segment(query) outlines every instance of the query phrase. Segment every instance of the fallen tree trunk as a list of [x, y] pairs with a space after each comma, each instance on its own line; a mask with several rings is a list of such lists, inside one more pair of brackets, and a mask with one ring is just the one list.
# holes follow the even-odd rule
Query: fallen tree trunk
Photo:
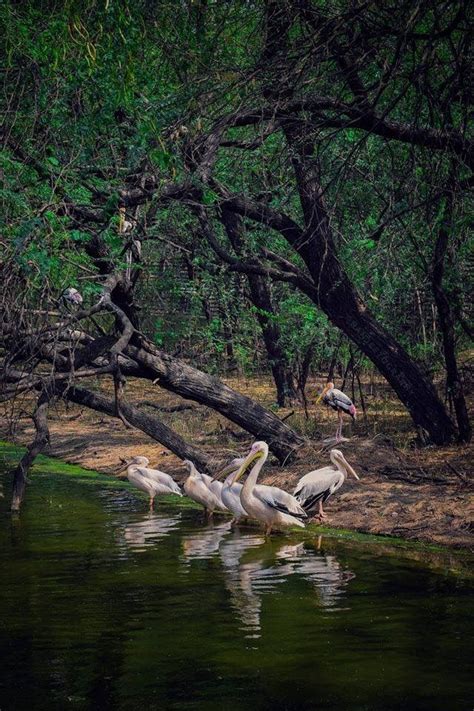
[[265, 439], [271, 450], [281, 462], [289, 460], [304, 443], [304, 439], [272, 413], [251, 399], [233, 390], [218, 379], [194, 368], [186, 363], [160, 351], [144, 339], [140, 348], [129, 345], [125, 353], [143, 368], [142, 377], [157, 379], [160, 386], [181, 396], [212, 408], [259, 439]]
[[[190, 459], [199, 470], [204, 470], [210, 473], [212, 468], [212, 458], [199, 448], [189, 443], [157, 418], [141, 411], [126, 402], [121, 402], [121, 411], [129, 423], [162, 444], [182, 459]], [[117, 417], [116, 408], [114, 399], [108, 398], [83, 388], [73, 387], [64, 392], [65, 397], [71, 401], [111, 416]]]

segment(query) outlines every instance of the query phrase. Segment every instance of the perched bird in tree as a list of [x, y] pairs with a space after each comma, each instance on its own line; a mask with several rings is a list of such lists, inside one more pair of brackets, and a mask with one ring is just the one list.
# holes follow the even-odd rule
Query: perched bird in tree
[[322, 398], [326, 405], [337, 411], [339, 422], [335, 437], [338, 443], [342, 437], [343, 413], [349, 414], [353, 421], [356, 421], [357, 411], [351, 399], [340, 390], [335, 388], [333, 382], [328, 382], [319, 396], [316, 401], [317, 404]]
[[148, 468], [149, 461], [147, 457], [137, 456], [126, 462], [119, 471], [118, 476], [126, 467], [127, 471], [127, 478], [135, 487], [148, 494], [150, 498], [150, 509], [154, 509], [154, 502], [155, 496], [159, 495], [174, 494], [179, 496], [183, 495], [177, 483], [173, 480], [171, 476], [158, 470]]
[[69, 287], [64, 290], [61, 295], [60, 300], [63, 303], [67, 306], [70, 305], [77, 307], [83, 303], [83, 298], [79, 291], [73, 287]]
[[265, 442], [261, 441], [253, 444], [248, 454], [235, 474], [232, 481], [234, 485], [250, 466], [255, 462], [240, 492], [240, 498], [242, 506], [249, 516], [264, 524], [266, 535], [269, 535], [273, 527], [289, 526], [293, 525], [305, 527], [303, 520], [308, 516], [297, 500], [290, 494], [276, 487], [261, 487], [256, 485], [259, 474], [268, 456], [269, 450], [268, 446]]
[[321, 521], [325, 516], [323, 509], [323, 503], [336, 491], [341, 487], [345, 480], [346, 474], [349, 473], [359, 480], [358, 476], [346, 459], [341, 451], [333, 448], [330, 452], [330, 459], [333, 465], [315, 470], [307, 474], [300, 479], [294, 491], [294, 496], [308, 515], [309, 516], [314, 516], [318, 507], [318, 515]]

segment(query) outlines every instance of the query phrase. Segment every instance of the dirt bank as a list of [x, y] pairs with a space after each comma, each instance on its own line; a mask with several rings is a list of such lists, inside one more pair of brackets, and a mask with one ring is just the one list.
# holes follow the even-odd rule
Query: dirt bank
[[[392, 435], [381, 434], [384, 422], [378, 421], [378, 433], [346, 430], [352, 438], [339, 446], [361, 477], [361, 481], [347, 480], [343, 488], [327, 503], [328, 525], [370, 533], [394, 536], [474, 550], [474, 492], [472, 471], [473, 447], [424, 448], [420, 449], [400, 445]], [[128, 429], [118, 420], [76, 407], [59, 404], [50, 416], [51, 446], [45, 453], [82, 466], [112, 474], [122, 459], [138, 454], [148, 456], [153, 465], [174, 475], [180, 481], [184, 475], [184, 468], [176, 457], [138, 430]], [[245, 452], [252, 441], [224, 419], [206, 408], [194, 406], [191, 410], [170, 414], [160, 413], [160, 417], [184, 436], [215, 456], [217, 461]], [[307, 431], [308, 445], [300, 451], [295, 462], [283, 468], [272, 462], [267, 463], [264, 482], [277, 484], [291, 491], [300, 477], [312, 469], [329, 464], [327, 453], [311, 431]], [[18, 412], [13, 430], [6, 409], [0, 422], [0, 437], [24, 444], [31, 440], [33, 433], [31, 421], [26, 415], [29, 409], [25, 401], [25, 414]], [[150, 387], [138, 382], [128, 385], [129, 400], [135, 404], [151, 401], [162, 408], [182, 401], [157, 388], [150, 392]], [[318, 420], [318, 432], [329, 434], [335, 427], [334, 415], [323, 410]], [[303, 418], [302, 412], [295, 409], [294, 418]], [[408, 426], [405, 421], [399, 429], [405, 432]], [[386, 429], [394, 428], [392, 420]]]

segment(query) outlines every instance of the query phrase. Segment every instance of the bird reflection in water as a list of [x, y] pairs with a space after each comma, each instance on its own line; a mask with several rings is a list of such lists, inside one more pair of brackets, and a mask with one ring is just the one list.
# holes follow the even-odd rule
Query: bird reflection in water
[[244, 561], [244, 554], [251, 549], [260, 549], [265, 542], [263, 535], [259, 534], [242, 536], [238, 530], [233, 535], [226, 538], [220, 545], [219, 552], [225, 575], [225, 584], [230, 594], [231, 605], [240, 621], [246, 637], [251, 638], [258, 638], [260, 634], [261, 597], [253, 590], [252, 581], [252, 574], [261, 567], [262, 559]]
[[274, 541], [270, 544], [260, 535], [244, 536], [237, 533], [222, 540], [219, 551], [225, 574], [225, 583], [230, 595], [230, 602], [240, 621], [242, 629], [247, 638], [259, 639], [261, 632], [260, 620], [263, 595], [276, 592], [278, 586], [287, 581], [291, 575], [299, 575], [311, 583], [317, 595], [317, 604], [325, 608], [339, 609], [339, 599], [348, 581], [353, 578], [354, 574], [343, 568], [334, 556], [306, 549], [303, 543], [291, 545], [283, 542], [276, 545]]
[[143, 519], [130, 523], [125, 527], [123, 538], [128, 547], [132, 548], [137, 551], [143, 552], [150, 546], [167, 536], [179, 526], [181, 516], [164, 516], [151, 513], [146, 515]]
[[343, 568], [334, 555], [324, 554], [320, 551], [321, 545], [321, 537], [319, 537], [317, 551], [306, 550], [303, 543], [292, 546], [283, 546], [276, 552], [276, 557], [292, 564], [292, 574], [299, 575], [312, 584], [318, 597], [318, 604], [326, 608], [334, 608], [338, 605], [340, 596], [348, 582], [354, 578], [355, 574], [348, 570]]
[[218, 552], [221, 541], [231, 530], [231, 521], [229, 520], [219, 524], [207, 526], [207, 527], [182, 537], [182, 547], [184, 560], [188, 562], [193, 559], [205, 559], [210, 558]]

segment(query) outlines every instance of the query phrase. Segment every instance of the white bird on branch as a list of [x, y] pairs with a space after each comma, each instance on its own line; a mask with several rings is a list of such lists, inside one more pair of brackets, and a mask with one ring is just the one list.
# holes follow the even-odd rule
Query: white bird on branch
[[71, 305], [72, 306], [76, 307], [80, 306], [83, 302], [83, 298], [79, 291], [72, 287], [64, 289], [60, 297], [60, 302], [67, 306]]

